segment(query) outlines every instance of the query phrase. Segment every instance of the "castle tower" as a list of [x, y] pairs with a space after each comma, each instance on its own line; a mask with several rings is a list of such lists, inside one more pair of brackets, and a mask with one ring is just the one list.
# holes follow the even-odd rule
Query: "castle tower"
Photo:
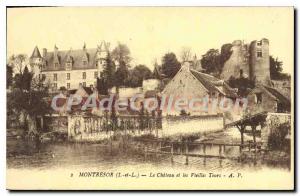
[[261, 39], [263, 40], [256, 41], [256, 40], [251, 42], [250, 47], [250, 79], [256, 81], [256, 83], [267, 84], [269, 84], [270, 80], [270, 69], [269, 48], [269, 40], [265, 38]]
[[98, 46], [96, 54], [96, 65], [99, 73], [101, 73], [106, 65], [107, 61], [107, 59], [109, 52], [109, 43], [107, 43], [104, 41], [103, 40], [99, 46]]
[[39, 51], [38, 47], [36, 46], [34, 49], [32, 54], [30, 58], [30, 63], [31, 69], [35, 76], [39, 75], [40, 74], [42, 70], [43, 60]]
[[232, 47], [231, 49], [232, 53], [228, 60], [224, 63], [224, 66], [221, 74], [221, 78], [225, 80], [227, 80], [231, 77], [238, 78], [240, 77], [240, 71], [243, 70], [244, 75], [249, 77], [249, 54], [248, 45], [243, 43], [244, 42], [240, 40], [236, 40], [232, 42]]

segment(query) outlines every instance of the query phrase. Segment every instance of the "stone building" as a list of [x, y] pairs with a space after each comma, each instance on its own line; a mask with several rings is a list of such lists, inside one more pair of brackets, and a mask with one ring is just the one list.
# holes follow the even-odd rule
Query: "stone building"
[[35, 47], [33, 52], [30, 58], [30, 62], [31, 68], [34, 72], [36, 76], [42, 77], [46, 77], [46, 82], [50, 82], [51, 90], [56, 91], [61, 87], [65, 87], [68, 89], [72, 89], [76, 88], [80, 85], [84, 86], [96, 86], [97, 77], [99, 76], [106, 64], [106, 60], [109, 50], [109, 43], [102, 41], [100, 45], [97, 46], [97, 48], [87, 49], [85, 43], [82, 49], [71, 50], [59, 50], [57, 46], [55, 46], [53, 51], [49, 52], [46, 48], [43, 49], [42, 56], [37, 46]]
[[253, 113], [266, 112], [285, 113], [289, 113], [291, 110], [291, 104], [289, 99], [274, 88], [263, 85], [257, 85], [247, 96], [249, 112], [253, 114]]
[[264, 38], [262, 40], [256, 41], [258, 40], [252, 41], [249, 45], [240, 40], [237, 40], [232, 43], [232, 53], [229, 59], [225, 62], [223, 70], [221, 74], [221, 79], [227, 80], [231, 77], [238, 78], [241, 70], [242, 70], [246, 77], [247, 77], [251, 80], [255, 81], [262, 84], [270, 85], [270, 72], [269, 49], [269, 43], [268, 39]]
[[[162, 95], [169, 98], [172, 97], [175, 99], [181, 99], [181, 98], [190, 100], [195, 99], [205, 99], [205, 97], [214, 98], [220, 98], [225, 97], [233, 99], [237, 97], [235, 90], [230, 87], [224, 81], [207, 74], [199, 72], [190, 68], [190, 62], [185, 62], [177, 73], [165, 87], [163, 91], [162, 90]], [[184, 109], [193, 115], [196, 115], [204, 113], [208, 113], [210, 112], [193, 111], [188, 108]], [[181, 111], [170, 110], [172, 111], [167, 111], [167, 114], [176, 115]], [[213, 113], [217, 111], [213, 111]]]

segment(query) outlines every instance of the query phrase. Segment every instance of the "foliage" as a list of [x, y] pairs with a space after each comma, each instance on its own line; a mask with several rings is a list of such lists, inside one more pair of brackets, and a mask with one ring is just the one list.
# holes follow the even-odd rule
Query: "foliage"
[[6, 89], [7, 89], [12, 86], [13, 82], [13, 68], [7, 64], [6, 67]]
[[130, 87], [138, 87], [142, 86], [143, 80], [150, 79], [152, 77], [152, 73], [150, 69], [144, 65], [139, 65], [133, 68], [133, 69], [129, 71], [129, 76], [126, 82], [126, 85]]
[[237, 88], [238, 90], [237, 94], [241, 97], [244, 97], [248, 95], [249, 89], [253, 89], [255, 86], [254, 82], [247, 78], [242, 77], [238, 78], [235, 78], [231, 76], [228, 81], [229, 86], [233, 88]]
[[270, 57], [270, 75], [271, 79], [275, 80], [290, 79], [290, 76], [287, 74], [281, 72], [283, 71], [282, 66], [283, 65], [282, 61], [279, 61], [278, 58], [274, 59], [271, 55]]
[[120, 64], [124, 64], [124, 65], [128, 66], [131, 60], [130, 53], [130, 51], [127, 45], [126, 44], [122, 44], [120, 42], [112, 52], [112, 59], [115, 61], [120, 65]]
[[[13, 78], [13, 87], [11, 92], [7, 94], [7, 107], [10, 112], [8, 113], [19, 115], [23, 114], [26, 121], [27, 117], [34, 121], [35, 121], [37, 116], [41, 116], [47, 113], [49, 113], [50, 109], [50, 105], [47, 100], [48, 96], [48, 86], [44, 84], [45, 78], [34, 77], [33, 73], [29, 71], [27, 65], [21, 69], [19, 69], [24, 64], [19, 62], [26, 62], [26, 59], [22, 59], [23, 57], [21, 54], [21, 59], [17, 60], [16, 57], [11, 63], [11, 67], [18, 67], [16, 70], [17, 72]], [[18, 54], [17, 57], [20, 57]]]
[[173, 78], [180, 69], [181, 66], [179, 61], [177, 59], [175, 54], [173, 53], [168, 53], [164, 55], [162, 59], [162, 73], [168, 77], [169, 78]]
[[211, 49], [207, 51], [203, 56], [202, 54], [201, 64], [206, 73], [211, 74], [218, 76], [220, 75], [223, 69], [225, 63], [230, 57], [232, 53], [231, 48], [232, 48], [232, 44], [224, 44], [221, 48], [221, 53], [216, 49]]
[[103, 71], [102, 74], [103, 79], [107, 87], [108, 88], [112, 88], [114, 85], [114, 75], [116, 70], [114, 62], [113, 62], [110, 54], [109, 52], [106, 58], [106, 63]]
[[288, 146], [286, 146], [286, 140], [285, 138], [291, 128], [290, 122], [285, 122], [287, 123], [283, 123], [276, 126], [271, 127], [271, 134], [269, 135], [268, 142], [269, 148], [275, 150], [282, 150], [286, 148], [288, 148]]
[[127, 66], [122, 61], [121, 63], [116, 71], [115, 76], [115, 84], [117, 87], [126, 85], [126, 81], [129, 75], [129, 71]]
[[96, 87], [99, 94], [104, 95], [108, 95], [108, 89], [107, 85], [108, 86], [105, 81], [104, 78], [105, 77], [101, 77], [99, 78], [98, 76], [97, 81], [97, 87]]
[[206, 54], [202, 55], [201, 63], [202, 67], [205, 71], [205, 72], [210, 74], [215, 73], [219, 73], [221, 68], [220, 61], [220, 54], [218, 50], [216, 49], [211, 49], [207, 51]]

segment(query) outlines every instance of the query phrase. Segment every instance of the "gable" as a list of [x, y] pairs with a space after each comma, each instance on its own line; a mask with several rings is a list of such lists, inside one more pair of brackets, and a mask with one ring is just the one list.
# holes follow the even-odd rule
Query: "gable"
[[199, 81], [188, 69], [183, 68], [182, 67], [170, 82], [169, 82], [163, 91], [162, 94], [167, 95], [172, 95], [175, 97], [202, 97], [206, 95], [207, 95], [208, 91]]

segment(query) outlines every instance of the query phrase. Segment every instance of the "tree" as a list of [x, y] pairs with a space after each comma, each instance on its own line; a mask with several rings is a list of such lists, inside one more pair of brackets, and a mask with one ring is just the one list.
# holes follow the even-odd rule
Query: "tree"
[[180, 69], [181, 65], [179, 61], [177, 59], [175, 54], [171, 52], [164, 55], [162, 59], [162, 73], [168, 77], [171, 78], [173, 78]]
[[127, 77], [128, 79], [129, 71], [126, 65], [122, 62], [121, 63], [116, 71], [115, 76], [115, 80], [114, 82], [117, 87], [124, 86], [126, 83]]
[[205, 71], [205, 72], [210, 74], [214, 73], [215, 74], [219, 74], [221, 70], [220, 71], [221, 67], [220, 55], [219, 50], [215, 49], [211, 49], [207, 51], [206, 54], [202, 55], [201, 63], [202, 67]]
[[143, 80], [148, 79], [150, 79], [152, 77], [152, 73], [150, 69], [144, 65], [139, 65], [133, 68], [133, 69], [129, 71], [129, 76], [126, 82], [127, 86], [134, 87], [138, 87], [142, 86]]
[[218, 76], [220, 75], [223, 69], [225, 63], [230, 57], [232, 53], [231, 47], [232, 49], [232, 44], [223, 44], [221, 48], [221, 53], [219, 53], [219, 50], [215, 49], [211, 49], [206, 52], [206, 54], [202, 55], [201, 64], [206, 73], [211, 74]]
[[276, 80], [288, 79], [291, 77], [287, 74], [281, 72], [283, 71], [282, 66], [283, 65], [282, 61], [279, 61], [278, 58], [274, 59], [271, 55], [270, 57], [270, 75], [271, 79]]
[[98, 94], [104, 95], [108, 95], [108, 86], [103, 76], [100, 76], [100, 79], [98, 76], [97, 81], [97, 87], [96, 87], [98, 92], [100, 93]]
[[8, 63], [13, 69], [14, 72], [17, 73], [18, 73], [22, 74], [26, 65], [27, 65], [28, 61], [27, 55], [23, 54], [19, 54], [17, 55], [13, 55], [9, 58]]
[[12, 86], [13, 82], [13, 68], [9, 65], [7, 63], [6, 68], [6, 89], [7, 89]]
[[[14, 83], [13, 87], [11, 92], [7, 94], [7, 108], [12, 111], [10, 114], [17, 114], [17, 116], [23, 116], [25, 120], [24, 123], [24, 131], [28, 133], [32, 133], [36, 134], [38, 133], [37, 126], [37, 117], [42, 116], [50, 112], [50, 106], [47, 99], [49, 97], [48, 90], [48, 86], [44, 84], [45, 78], [34, 78], [32, 72], [29, 72], [27, 65], [25, 65], [24, 69], [15, 69], [18, 71], [13, 79]], [[17, 64], [12, 64], [13, 67], [20, 66]], [[23, 58], [24, 62], [27, 60]]]
[[[254, 81], [250, 80], [247, 78], [242, 77], [238, 78], [233, 78], [235, 77], [231, 76], [228, 81], [229, 86], [233, 88], [237, 88], [238, 90], [237, 94], [241, 97], [246, 97], [250, 90], [251, 88], [252, 90], [255, 86]], [[240, 74], [242, 75], [242, 69]]]
[[117, 87], [124, 85], [125, 85], [125, 83], [129, 73], [129, 64], [131, 60], [130, 53], [130, 51], [127, 45], [119, 43], [116, 47], [112, 52], [112, 59], [117, 63], [118, 67], [115, 74], [115, 82], [114, 82]]
[[119, 43], [118, 44], [112, 52], [112, 59], [118, 63], [119, 65], [121, 64], [125, 64], [123, 65], [129, 66], [130, 60], [131, 62], [130, 51], [127, 45]]
[[115, 66], [115, 65], [111, 57], [111, 56], [109, 52], [106, 58], [106, 63], [104, 67], [104, 71], [103, 69], [102, 75], [104, 82], [107, 86], [105, 87], [108, 89], [113, 87], [114, 85]]
[[187, 47], [183, 47], [181, 50], [180, 55], [181, 62], [190, 61], [191, 59], [192, 54], [191, 53], [191, 48]]
[[222, 45], [221, 50], [220, 59], [221, 69], [223, 69], [225, 62], [229, 59], [232, 54], [232, 44], [229, 43], [227, 44]]

